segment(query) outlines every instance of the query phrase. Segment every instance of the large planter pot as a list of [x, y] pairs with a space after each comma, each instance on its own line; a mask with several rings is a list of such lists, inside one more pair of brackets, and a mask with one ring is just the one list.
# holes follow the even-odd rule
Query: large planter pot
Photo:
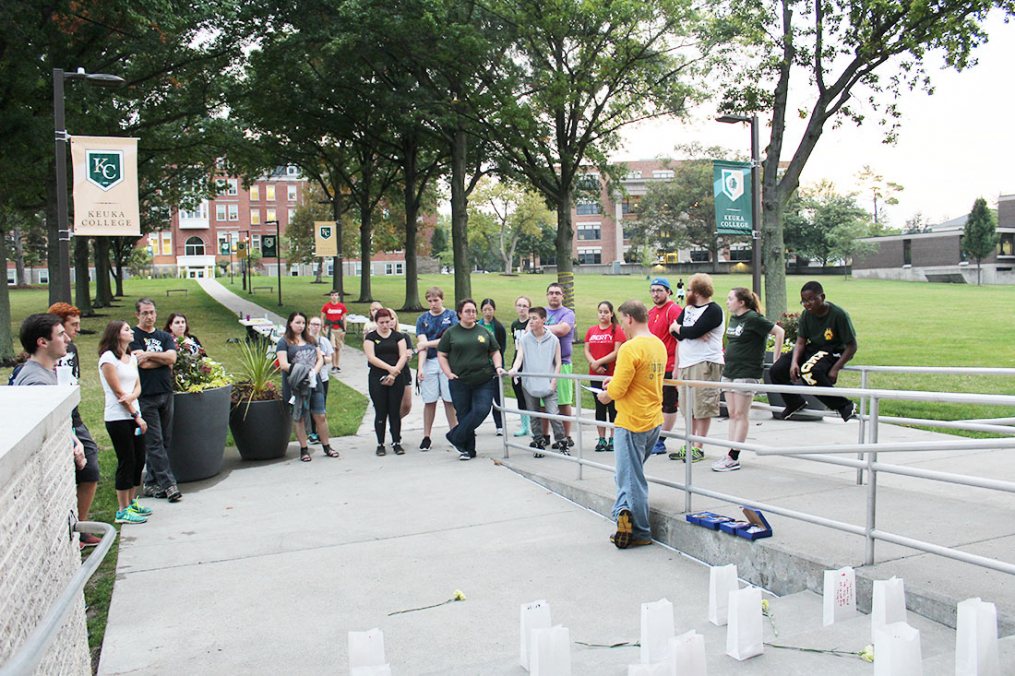
[[252, 401], [248, 408], [246, 403], [234, 404], [229, 415], [229, 427], [240, 456], [245, 460], [265, 460], [283, 457], [287, 450], [292, 431], [293, 421], [287, 406], [280, 400]]
[[221, 468], [227, 435], [231, 385], [193, 393], [174, 393], [174, 408], [172, 437], [168, 452], [170, 464], [177, 481], [181, 483], [201, 480], [217, 475]]

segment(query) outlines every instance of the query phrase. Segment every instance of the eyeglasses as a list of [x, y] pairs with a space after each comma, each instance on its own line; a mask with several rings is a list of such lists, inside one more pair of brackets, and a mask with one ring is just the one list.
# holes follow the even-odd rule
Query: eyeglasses
[[821, 299], [818, 297], [819, 298], [814, 298], [803, 300], [800, 301], [800, 305], [805, 306], [820, 302]]
[[477, 310], [475, 309], [463, 309], [461, 314], [477, 314]]

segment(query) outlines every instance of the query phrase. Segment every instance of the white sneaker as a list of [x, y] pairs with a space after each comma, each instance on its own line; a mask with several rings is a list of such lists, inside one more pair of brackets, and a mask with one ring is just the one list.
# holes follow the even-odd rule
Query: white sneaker
[[738, 460], [736, 460], [726, 455], [724, 458], [712, 464], [711, 469], [714, 471], [720, 472], [735, 471], [741, 469], [741, 466]]
[[504, 432], [503, 428], [497, 427], [499, 428], [496, 428], [495, 436], [504, 436]]

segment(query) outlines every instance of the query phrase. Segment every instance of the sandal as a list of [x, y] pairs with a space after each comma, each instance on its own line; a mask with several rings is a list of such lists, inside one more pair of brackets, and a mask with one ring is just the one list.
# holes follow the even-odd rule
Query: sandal
[[310, 462], [312, 459], [308, 448], [300, 448], [300, 461], [305, 462]]
[[340, 453], [329, 446], [323, 446], [323, 452], [329, 457], [336, 458], [340, 456]]

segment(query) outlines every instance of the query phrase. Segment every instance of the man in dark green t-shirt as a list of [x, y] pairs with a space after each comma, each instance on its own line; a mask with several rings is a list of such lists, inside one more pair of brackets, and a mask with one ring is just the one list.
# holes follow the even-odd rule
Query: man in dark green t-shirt
[[[855, 331], [848, 314], [845, 310], [826, 301], [822, 286], [817, 281], [810, 281], [801, 288], [801, 303], [804, 309], [799, 318], [797, 343], [791, 353], [784, 354], [770, 371], [772, 383], [786, 385], [791, 383], [814, 386], [831, 387], [835, 385], [839, 371], [855, 354], [858, 348]], [[829, 408], [838, 412], [844, 421], [848, 421], [857, 414], [855, 404], [846, 398], [831, 396], [818, 396], [819, 400]], [[786, 406], [782, 415], [783, 419], [789, 418], [804, 408], [806, 403], [802, 396], [792, 393], [782, 393]]]

